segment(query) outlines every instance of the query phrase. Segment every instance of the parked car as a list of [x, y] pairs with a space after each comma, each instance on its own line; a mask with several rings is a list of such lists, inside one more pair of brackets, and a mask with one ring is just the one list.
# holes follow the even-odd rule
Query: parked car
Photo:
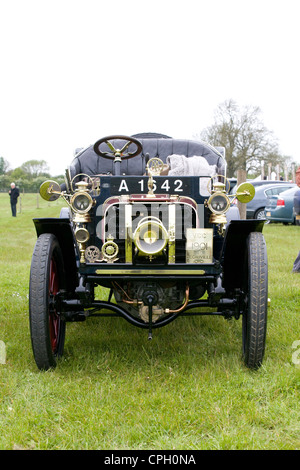
[[228, 181], [229, 179], [230, 188], [229, 192], [230, 194], [234, 194], [234, 188], [236, 188], [237, 182], [237, 178], [229, 178]]
[[300, 225], [300, 189], [298, 186], [298, 188], [294, 195], [294, 207], [295, 221], [296, 225]]
[[[65, 185], [62, 189], [55, 181], [46, 181], [41, 185], [40, 194], [48, 202], [61, 197], [68, 205], [58, 218], [35, 218], [34, 222], [38, 238], [33, 253], [30, 274], [29, 305], [31, 339], [34, 357], [38, 368], [47, 369], [56, 366], [57, 360], [63, 353], [67, 321], [82, 321], [92, 317], [121, 317], [133, 325], [148, 331], [148, 338], [152, 339], [153, 330], [167, 325], [180, 316], [203, 315], [220, 315], [227, 319], [242, 317], [242, 347], [245, 364], [251, 368], [260, 367], [264, 356], [267, 320], [268, 276], [266, 244], [262, 233], [264, 222], [260, 220], [241, 220], [230, 217], [232, 199], [236, 197], [246, 204], [254, 195], [254, 187], [246, 182], [239, 186], [236, 196], [227, 194], [226, 160], [218, 150], [202, 142], [174, 139], [157, 134], [141, 134], [136, 136], [110, 136], [102, 138], [93, 145], [77, 154], [65, 174]], [[95, 298], [95, 286], [101, 286], [109, 290], [108, 298]]]
[[[246, 209], [246, 215], [247, 219], [265, 219], [265, 208], [268, 202], [268, 199], [274, 195], [277, 195], [286, 190], [290, 188], [295, 187], [294, 183], [283, 181], [266, 181], [250, 181], [255, 189], [255, 195], [253, 199], [247, 204]], [[233, 194], [236, 190], [236, 188], [233, 188]]]
[[295, 224], [294, 202], [294, 198], [295, 194], [299, 188], [295, 184], [293, 187], [287, 190], [282, 192], [278, 195], [271, 196], [265, 208], [265, 215], [267, 220], [273, 223]]

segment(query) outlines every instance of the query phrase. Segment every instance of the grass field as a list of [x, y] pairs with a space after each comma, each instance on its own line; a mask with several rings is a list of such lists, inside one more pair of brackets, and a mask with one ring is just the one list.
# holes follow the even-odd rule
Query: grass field
[[210, 317], [180, 318], [166, 327], [154, 331], [152, 343], [147, 340], [147, 332], [132, 326], [122, 319], [89, 319], [85, 323], [67, 324], [65, 354], [54, 371], [39, 372], [33, 358], [30, 341], [28, 315], [28, 288], [31, 257], [36, 238], [32, 217], [58, 216], [63, 202], [48, 203], [39, 198], [38, 209], [36, 195], [22, 195], [22, 212], [15, 218], [11, 217], [8, 195], [0, 194], [1, 211], [0, 216], [0, 340], [6, 351], [6, 362], [0, 365], [0, 449], [144, 449], [151, 450], [174, 449], [178, 450], [215, 449], [300, 449], [300, 402], [299, 398], [300, 374], [300, 305], [300, 274], [292, 274], [293, 263], [300, 249], [300, 226], [267, 225], [264, 230], [269, 258], [269, 296], [272, 304], [269, 309], [266, 353], [263, 365], [258, 371], [247, 370], [241, 358], [241, 321]]

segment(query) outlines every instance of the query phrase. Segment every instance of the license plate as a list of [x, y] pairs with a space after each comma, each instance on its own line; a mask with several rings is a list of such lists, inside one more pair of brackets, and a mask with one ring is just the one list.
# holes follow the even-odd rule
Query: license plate
[[270, 212], [266, 212], [266, 216], [269, 217], [271, 216], [271, 213]]
[[[186, 177], [182, 178], [171, 177], [167, 178], [163, 177], [155, 177], [153, 180], [153, 192], [157, 194], [190, 194], [191, 187], [190, 186], [190, 178]], [[125, 178], [119, 177], [115, 177], [111, 179], [110, 190], [111, 194], [135, 194], [148, 193], [148, 177], [134, 178], [127, 177]]]
[[296, 220], [300, 220], [300, 215], [296, 215]]

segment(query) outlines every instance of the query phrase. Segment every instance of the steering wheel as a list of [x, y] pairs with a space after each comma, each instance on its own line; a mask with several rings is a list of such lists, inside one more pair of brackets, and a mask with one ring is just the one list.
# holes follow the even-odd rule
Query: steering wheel
[[[111, 136], [105, 137], [97, 141], [94, 145], [94, 150], [97, 155], [106, 158], [114, 160], [129, 159], [134, 157], [138, 155], [142, 152], [142, 146], [141, 142], [136, 139], [132, 137], [117, 135], [113, 135]], [[116, 140], [126, 140], [125, 145], [120, 149], [116, 149], [111, 141]], [[111, 151], [106, 151], [100, 150], [100, 147], [104, 142]], [[132, 144], [136, 145], [136, 150], [132, 152], [129, 152], [128, 147]]]

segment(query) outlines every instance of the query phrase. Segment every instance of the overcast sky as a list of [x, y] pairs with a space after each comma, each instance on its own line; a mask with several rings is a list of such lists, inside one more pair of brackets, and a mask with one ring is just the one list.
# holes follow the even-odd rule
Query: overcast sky
[[31, 159], [47, 160], [52, 175], [62, 173], [72, 160], [74, 148], [87, 146], [104, 136], [114, 134], [131, 134], [148, 131], [164, 133], [177, 138], [190, 138], [212, 123], [214, 110], [223, 101], [232, 98], [240, 105], [253, 105], [261, 107], [264, 124], [277, 136], [281, 152], [300, 162], [299, 112], [300, 108], [299, 89], [300, 85], [299, 60], [300, 37], [298, 0], [79, 0], [0, 0], [0, 153], [14, 168]]

